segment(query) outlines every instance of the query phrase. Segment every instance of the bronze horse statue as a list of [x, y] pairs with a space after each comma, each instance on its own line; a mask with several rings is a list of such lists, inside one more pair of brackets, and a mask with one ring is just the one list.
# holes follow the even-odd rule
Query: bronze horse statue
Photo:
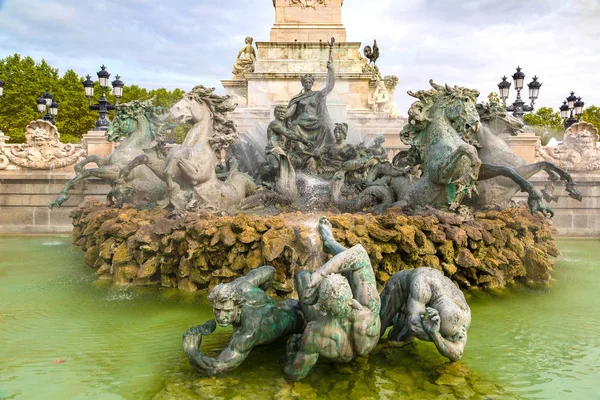
[[[516, 135], [524, 131], [524, 123], [510, 114], [496, 103], [490, 104], [477, 104], [477, 109], [483, 126], [475, 136], [477, 143], [479, 157], [487, 167], [481, 172], [478, 184], [478, 194], [466, 203], [478, 208], [487, 205], [499, 204], [510, 201], [519, 190], [529, 193], [530, 208], [534, 203], [537, 209], [552, 215], [551, 209], [542, 205], [542, 195], [549, 202], [555, 199], [551, 192], [556, 182], [563, 181], [569, 196], [581, 202], [582, 196], [576, 186], [576, 184], [568, 173], [550, 162], [544, 161], [528, 164], [514, 153], [500, 135], [505, 134]], [[547, 174], [551, 183], [546, 187], [550, 190], [543, 190], [541, 195], [527, 180], [542, 170]]]
[[475, 107], [478, 91], [459, 87], [441, 86], [429, 81], [433, 89], [407, 93], [420, 100], [413, 103], [409, 111], [409, 122], [403, 129], [400, 135], [403, 142], [410, 145], [416, 155], [415, 159], [420, 165], [422, 173], [417, 180], [407, 173], [407, 169], [398, 168], [400, 161], [397, 157], [393, 164], [381, 163], [369, 172], [367, 183], [368, 187], [355, 198], [350, 200], [341, 199], [339, 195], [340, 182], [334, 188], [333, 203], [343, 211], [357, 211], [375, 206], [375, 211], [391, 207], [405, 208], [411, 206], [425, 206], [457, 208], [465, 196], [471, 196], [474, 189], [474, 182], [478, 179], [481, 163], [476, 149], [467, 138], [471, 138], [480, 127], [479, 116]]
[[191, 123], [192, 125], [182, 144], [172, 147], [165, 158], [157, 157], [147, 153], [140, 155], [131, 161], [120, 173], [123, 180], [141, 166], [146, 166], [167, 185], [167, 196], [161, 204], [163, 207], [170, 208], [177, 213], [195, 209], [204, 209], [216, 211], [229, 211], [242, 204], [247, 196], [254, 193], [256, 186], [250, 176], [237, 171], [236, 167], [231, 168], [226, 181], [219, 180], [215, 171], [217, 160], [216, 154], [237, 139], [238, 133], [232, 120], [226, 119], [226, 113], [234, 110], [237, 105], [230, 102], [228, 96], [220, 96], [213, 93], [214, 89], [200, 85], [195, 87], [170, 109], [170, 116], [182, 123]]
[[[487, 125], [492, 124], [496, 127], [516, 134], [522, 130], [523, 124], [499, 108], [492, 112], [476, 106], [477, 91], [462, 88], [437, 85], [431, 81], [432, 90], [408, 94], [419, 99], [409, 109], [409, 122], [400, 133], [403, 143], [411, 145], [410, 150], [399, 153], [391, 163], [381, 163], [369, 172], [367, 183], [368, 187], [353, 200], [340, 199], [339, 190], [334, 192], [334, 204], [344, 211], [356, 211], [370, 208], [375, 212], [390, 207], [446, 206], [455, 210], [461, 202], [477, 207], [488, 206], [508, 201], [520, 190], [528, 193], [528, 205], [531, 212], [539, 211], [548, 216], [552, 216], [554, 212], [543, 203], [542, 196], [527, 179], [542, 170], [547, 172], [552, 182], [563, 180], [569, 195], [581, 201], [581, 195], [568, 173], [548, 162], [529, 164], [515, 155], [501, 137], [493, 133]], [[409, 174], [416, 168], [421, 172], [419, 177]], [[546, 200], [552, 198], [550, 193], [544, 192]], [[445, 203], [442, 195], [444, 189], [447, 196]]]
[[[121, 142], [111, 154], [104, 158], [94, 155], [90, 155], [74, 166], [77, 176], [67, 182], [54, 201], [50, 203], [50, 208], [59, 207], [70, 198], [70, 191], [74, 189], [77, 184], [83, 183], [90, 178], [96, 178], [109, 182], [111, 190], [108, 196], [109, 202], [120, 206], [124, 203], [128, 203], [143, 207], [151, 207], [159, 199], [164, 197], [165, 185], [147, 168], [141, 168], [131, 175], [126, 182], [120, 179], [120, 170], [136, 157], [142, 155], [146, 152], [160, 152], [160, 142], [153, 131], [153, 120], [160, 109], [151, 104], [152, 100], [142, 101], [138, 100], [116, 106], [115, 115], [111, 125], [106, 133], [107, 139], [112, 142]], [[97, 168], [83, 169], [86, 165], [94, 162]], [[159, 153], [155, 157], [162, 157]]]

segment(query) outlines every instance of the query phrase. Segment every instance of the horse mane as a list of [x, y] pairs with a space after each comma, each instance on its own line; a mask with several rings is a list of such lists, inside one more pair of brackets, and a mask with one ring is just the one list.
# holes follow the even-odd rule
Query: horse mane
[[479, 91], [457, 86], [451, 87], [447, 84], [443, 86], [435, 84], [431, 78], [429, 82], [432, 87], [430, 90], [420, 90], [415, 93], [411, 91], [406, 92], [411, 96], [420, 99], [412, 104], [408, 112], [408, 124], [404, 126], [400, 134], [404, 143], [409, 144], [417, 144], [421, 132], [425, 130], [431, 121], [429, 115], [433, 107], [441, 97], [443, 100], [442, 106], [457, 99], [469, 100], [475, 102], [479, 95]]
[[227, 118], [226, 113], [233, 111], [236, 108], [237, 104], [230, 102], [230, 95], [221, 96], [214, 93], [215, 88], [208, 88], [201, 85], [197, 85], [191, 90], [190, 94], [199, 102], [204, 102], [209, 108], [213, 115], [213, 124], [214, 132], [213, 137], [208, 140], [216, 151], [226, 148], [238, 138], [239, 133], [233, 120]]
[[[133, 120], [145, 119], [148, 123], [150, 127], [149, 131], [152, 141], [158, 140], [161, 141], [163, 128], [164, 128], [160, 122], [160, 114], [164, 113], [164, 108], [159, 106], [155, 106], [152, 104], [156, 98], [152, 98], [147, 100], [133, 100], [129, 102], [115, 105], [115, 119], [121, 116], [125, 116]], [[128, 136], [132, 134], [132, 132], [128, 132]]]
[[150, 119], [163, 111], [163, 107], [157, 107], [153, 105], [154, 98], [142, 101], [140, 100], [134, 100], [127, 103], [119, 104], [115, 106], [115, 115], [125, 115], [131, 118], [136, 119], [143, 116]]
[[[480, 117], [480, 121], [485, 124], [489, 124], [499, 119], [506, 125], [506, 129], [513, 137], [524, 130], [524, 125], [522, 121], [508, 113], [504, 107], [494, 102], [489, 103], [480, 103], [476, 104], [477, 111]], [[493, 133], [500, 134], [504, 132], [495, 132]]]

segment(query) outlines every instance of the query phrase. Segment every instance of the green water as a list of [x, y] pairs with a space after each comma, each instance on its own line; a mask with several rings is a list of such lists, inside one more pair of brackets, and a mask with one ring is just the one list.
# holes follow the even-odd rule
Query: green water
[[[473, 321], [464, 358], [458, 365], [449, 366], [430, 343], [419, 342], [398, 349], [382, 344], [370, 358], [343, 365], [319, 362], [308, 377], [296, 385], [285, 384], [280, 372], [286, 343], [255, 350], [241, 367], [221, 379], [201, 379], [192, 371], [181, 351], [181, 336], [186, 329], [210, 318], [211, 310], [204, 296], [154, 288], [119, 288], [95, 280], [95, 274], [83, 264], [82, 252], [70, 244], [70, 237], [0, 237], [0, 399], [113, 399], [184, 398], [304, 398], [448, 398], [461, 397], [484, 398], [483, 394], [504, 393], [500, 398], [551, 399], [600, 399], [600, 270], [599, 241], [558, 241], [562, 253], [553, 274], [557, 282], [549, 289], [512, 291], [509, 295], [493, 295], [477, 292], [471, 294]], [[228, 342], [228, 330], [220, 329], [203, 341], [202, 349], [214, 354]], [[435, 384], [440, 372], [466, 383], [453, 387]], [[53, 364], [59, 357], [65, 363]]]

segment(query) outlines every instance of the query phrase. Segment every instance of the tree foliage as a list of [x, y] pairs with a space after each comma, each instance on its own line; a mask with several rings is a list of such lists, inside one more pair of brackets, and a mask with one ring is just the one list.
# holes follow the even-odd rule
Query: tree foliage
[[558, 111], [554, 111], [552, 107], [541, 107], [534, 113], [524, 115], [523, 119], [526, 124], [532, 126], [539, 126], [547, 128], [551, 130], [556, 130], [560, 131], [564, 130], [563, 125], [563, 121]]
[[497, 92], [490, 92], [487, 97], [490, 104], [494, 103], [499, 104], [501, 104], [501, 100]]
[[[84, 78], [80, 77], [72, 70], [68, 70], [61, 77], [58, 71], [43, 60], [38, 63], [30, 57], [16, 54], [0, 60], [0, 79], [5, 82], [4, 94], [0, 99], [0, 130], [10, 138], [9, 142], [16, 143], [25, 142], [25, 129], [29, 122], [41, 118], [37, 110], [37, 98], [47, 90], [51, 92], [55, 101], [60, 105], [58, 115], [55, 119], [57, 127], [63, 142], [79, 142], [82, 135], [94, 127], [94, 123], [98, 118], [98, 112], [89, 110], [89, 104], [84, 92], [82, 84]], [[143, 100], [154, 98], [153, 104], [169, 109], [185, 93], [178, 88], [172, 91], [162, 88], [149, 91], [136, 85], [126, 85], [123, 90], [123, 96], [120, 100], [121, 103], [137, 100]], [[96, 81], [93, 103], [97, 102], [103, 92]], [[115, 105], [116, 100], [109, 86], [106, 94], [109, 101]]]
[[599, 131], [600, 133], [600, 107], [592, 105], [583, 110], [583, 114], [581, 120], [590, 123], [596, 127]]

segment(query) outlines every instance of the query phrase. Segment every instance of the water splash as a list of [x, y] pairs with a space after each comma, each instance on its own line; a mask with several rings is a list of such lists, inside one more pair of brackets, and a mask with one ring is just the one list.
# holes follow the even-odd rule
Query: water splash
[[233, 157], [238, 162], [238, 166], [241, 171], [245, 172], [254, 177], [258, 177], [261, 168], [266, 161], [265, 152], [267, 145], [267, 126], [263, 123], [256, 123], [254, 127], [249, 129], [243, 134], [228, 148], [229, 158]]
[[68, 244], [62, 241], [47, 241], [49, 242], [44, 242], [40, 244], [43, 246], [58, 246], [64, 245]]
[[109, 293], [106, 298], [107, 301], [114, 301], [118, 302], [123, 301], [130, 301], [137, 297], [134, 293], [130, 291], [130, 286], [122, 286], [124, 287], [120, 287], [116, 293]]
[[302, 208], [306, 211], [317, 211], [326, 208], [324, 203], [328, 202], [330, 197], [330, 190], [331, 186], [330, 181], [325, 180], [314, 176], [301, 173], [297, 173], [297, 180], [298, 190], [300, 195]]

